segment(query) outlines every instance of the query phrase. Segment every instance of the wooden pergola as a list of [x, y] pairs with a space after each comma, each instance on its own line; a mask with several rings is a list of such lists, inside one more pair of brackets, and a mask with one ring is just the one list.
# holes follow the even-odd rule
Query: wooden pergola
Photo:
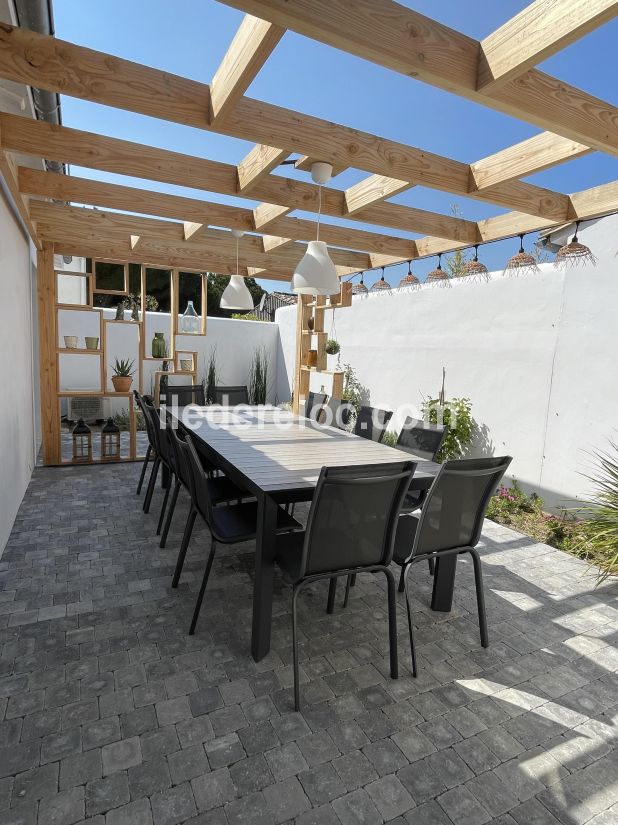
[[[270, 173], [291, 155], [300, 155], [296, 167], [307, 171], [315, 159], [332, 163], [335, 174], [351, 167], [368, 173], [365, 179], [345, 191], [329, 186], [322, 189], [322, 214], [393, 229], [388, 233], [332, 224], [322, 225], [320, 231], [341, 276], [372, 268], [607, 214], [618, 210], [618, 181], [568, 195], [520, 179], [594, 151], [618, 155], [618, 112], [616, 107], [535, 68], [537, 64], [618, 14], [615, 0], [538, 0], [480, 42], [390, 0], [223, 0], [247, 13], [210, 85], [5, 24], [0, 25], [0, 76], [15, 82], [250, 141], [256, 144], [238, 166], [0, 113], [0, 168], [39, 252], [39, 292], [44, 452], [50, 458], [57, 427], [53, 412], [58, 391], [53, 253], [91, 256], [163, 267], [236, 272], [236, 244], [228, 229], [239, 228], [248, 232], [239, 243], [242, 274], [287, 281], [316, 231], [316, 222], [289, 216], [295, 210], [318, 213], [318, 186]], [[245, 96], [247, 89], [287, 29], [538, 126], [545, 131], [493, 155], [467, 163]], [[254, 209], [18, 167], [14, 153], [260, 202]], [[505, 213], [477, 222], [393, 203], [389, 198], [417, 184], [504, 207]], [[422, 234], [415, 240], [397, 235], [398, 231]], [[70, 203], [96, 206], [97, 210], [74, 207]]]

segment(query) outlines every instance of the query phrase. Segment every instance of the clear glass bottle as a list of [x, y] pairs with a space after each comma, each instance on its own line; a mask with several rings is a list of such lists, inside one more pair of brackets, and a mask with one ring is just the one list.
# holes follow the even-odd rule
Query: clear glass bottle
[[192, 301], [190, 300], [187, 304], [185, 311], [182, 316], [180, 323], [180, 333], [200, 333], [200, 318], [195, 309]]

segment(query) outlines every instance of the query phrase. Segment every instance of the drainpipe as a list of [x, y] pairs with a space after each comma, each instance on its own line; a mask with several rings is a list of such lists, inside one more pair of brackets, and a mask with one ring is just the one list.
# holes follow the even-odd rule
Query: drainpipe
[[[19, 26], [46, 35], [54, 35], [53, 14], [51, 0], [13, 0]], [[61, 124], [60, 98], [58, 94], [47, 90], [32, 87], [32, 95], [37, 119], [54, 124]], [[59, 162], [46, 160], [47, 170], [62, 173], [66, 171], [64, 164]]]

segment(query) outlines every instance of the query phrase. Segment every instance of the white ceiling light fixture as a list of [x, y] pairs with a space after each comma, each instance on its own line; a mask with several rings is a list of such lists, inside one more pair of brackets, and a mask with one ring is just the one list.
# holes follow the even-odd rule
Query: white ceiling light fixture
[[231, 229], [232, 233], [236, 241], [236, 274], [231, 276], [230, 280], [223, 293], [220, 300], [220, 308], [230, 310], [250, 310], [254, 309], [253, 299], [249, 290], [245, 282], [245, 278], [239, 275], [239, 240], [244, 234], [243, 230]]
[[314, 162], [311, 168], [312, 179], [318, 186], [318, 211], [316, 240], [308, 243], [307, 251], [297, 266], [292, 279], [292, 291], [297, 294], [320, 295], [324, 296], [337, 294], [340, 290], [340, 283], [335, 266], [329, 256], [326, 243], [319, 240], [322, 186], [329, 181], [332, 175], [332, 165], [324, 162]]

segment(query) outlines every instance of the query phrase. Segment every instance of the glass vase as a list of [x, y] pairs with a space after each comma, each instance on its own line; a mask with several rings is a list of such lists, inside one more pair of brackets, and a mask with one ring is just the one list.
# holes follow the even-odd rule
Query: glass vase
[[192, 301], [188, 301], [186, 309], [181, 318], [180, 325], [180, 332], [183, 333], [195, 334], [200, 332], [200, 318], [195, 309]]
[[166, 344], [163, 332], [155, 332], [151, 347], [152, 357], [155, 358], [164, 358], [166, 355]]

